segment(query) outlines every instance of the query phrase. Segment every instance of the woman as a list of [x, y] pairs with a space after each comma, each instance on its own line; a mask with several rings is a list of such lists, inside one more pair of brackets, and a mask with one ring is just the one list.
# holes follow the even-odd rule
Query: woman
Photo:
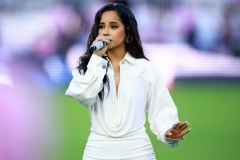
[[[136, 19], [128, 7], [122, 4], [108, 4], [100, 9], [96, 14], [94, 24], [88, 40], [87, 50], [84, 55], [80, 57], [78, 67], [72, 71], [73, 78], [66, 92], [66, 95], [75, 98], [84, 106], [89, 108], [92, 122], [91, 131], [84, 153], [83, 160], [151, 160], [156, 159], [152, 145], [148, 136], [145, 131], [145, 112], [148, 112], [148, 119], [152, 132], [157, 135], [158, 139], [170, 147], [175, 147], [185, 134], [191, 130], [181, 132], [190, 125], [186, 122], [182, 123], [178, 121], [177, 109], [158, 70], [152, 66], [148, 60], [144, 55], [138, 31]], [[91, 52], [89, 47], [99, 41], [104, 41], [107, 45], [101, 49]]]

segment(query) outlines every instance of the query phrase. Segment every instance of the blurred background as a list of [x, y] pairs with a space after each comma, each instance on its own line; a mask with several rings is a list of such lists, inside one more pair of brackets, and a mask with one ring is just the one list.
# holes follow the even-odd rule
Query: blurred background
[[120, 0], [110, 1], [96, 0], [10, 0], [0, 0], [0, 138], [0, 160], [76, 160], [82, 158], [83, 152], [90, 130], [89, 110], [84, 108], [75, 100], [65, 96], [65, 92], [71, 79], [71, 70], [76, 66], [78, 58], [84, 53], [95, 13], [103, 5], [116, 2], [128, 5], [134, 13], [137, 20], [145, 54], [156, 67], [162, 72], [165, 81], [178, 108], [180, 121], [188, 120], [192, 131], [180, 144], [178, 148], [169, 148], [158, 141], [149, 129], [150, 124], [146, 123], [146, 128], [153, 144], [157, 159], [212, 160], [240, 160], [240, 136], [238, 138], [240, 117], [239, 115], [240, 97], [240, 0]]

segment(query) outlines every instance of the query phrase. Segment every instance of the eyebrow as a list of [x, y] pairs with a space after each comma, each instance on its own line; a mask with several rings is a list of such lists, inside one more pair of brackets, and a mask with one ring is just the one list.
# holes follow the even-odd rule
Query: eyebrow
[[[111, 21], [110, 20], [110, 24], [119, 24], [117, 22]], [[101, 22], [98, 24], [105, 24], [105, 22]]]

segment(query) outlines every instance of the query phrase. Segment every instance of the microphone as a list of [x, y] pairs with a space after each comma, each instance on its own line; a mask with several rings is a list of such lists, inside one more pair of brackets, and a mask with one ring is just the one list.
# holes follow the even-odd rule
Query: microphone
[[[96, 43], [91, 45], [90, 50], [92, 52], [96, 51], [106, 46], [108, 44], [104, 41], [100, 41], [96, 42]], [[106, 39], [109, 41], [110, 41], [108, 38]]]

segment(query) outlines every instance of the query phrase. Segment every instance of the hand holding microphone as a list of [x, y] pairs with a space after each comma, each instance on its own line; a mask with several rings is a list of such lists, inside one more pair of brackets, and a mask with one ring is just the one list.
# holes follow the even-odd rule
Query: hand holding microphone
[[106, 37], [99, 35], [95, 40], [92, 45], [91, 44], [90, 51], [91, 51], [95, 54], [101, 57], [102, 57], [103, 54], [107, 51], [108, 47], [108, 45], [106, 44], [110, 43], [110, 39]]

